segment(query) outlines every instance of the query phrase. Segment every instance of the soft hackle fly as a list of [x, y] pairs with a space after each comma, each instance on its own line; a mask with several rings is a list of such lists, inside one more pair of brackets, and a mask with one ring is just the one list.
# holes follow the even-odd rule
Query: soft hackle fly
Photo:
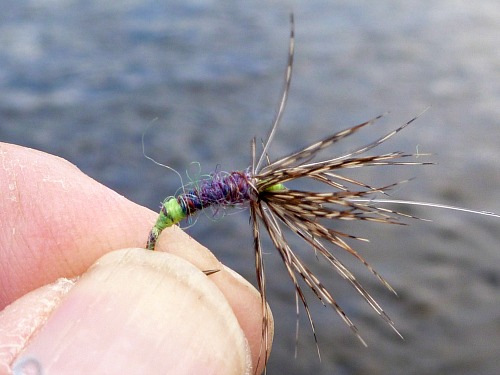
[[[363, 182], [340, 174], [341, 170], [374, 166], [424, 165], [433, 163], [410, 161], [409, 158], [423, 155], [397, 151], [383, 154], [367, 155], [367, 152], [383, 143], [414, 121], [417, 116], [386, 135], [344, 154], [324, 160], [318, 159], [320, 153], [345, 138], [373, 124], [381, 116], [331, 135], [296, 152], [270, 162], [269, 149], [284, 111], [291, 82], [294, 53], [294, 20], [290, 15], [291, 27], [288, 60], [283, 91], [278, 110], [260, 156], [256, 157], [256, 140], [252, 141], [252, 165], [244, 170], [228, 172], [217, 172], [193, 184], [184, 186], [180, 195], [168, 197], [164, 200], [157, 220], [149, 235], [146, 248], [153, 250], [162, 230], [196, 214], [207, 207], [230, 207], [244, 205], [249, 207], [253, 231], [257, 284], [260, 291], [262, 304], [262, 347], [267, 348], [269, 329], [263, 251], [261, 244], [261, 226], [265, 228], [278, 252], [295, 287], [297, 299], [302, 302], [316, 341], [315, 328], [305, 295], [299, 283], [301, 278], [322, 303], [331, 306], [357, 337], [365, 344], [356, 327], [323, 284], [289, 245], [283, 229], [287, 229], [299, 237], [318, 254], [323, 257], [343, 278], [347, 280], [380, 317], [399, 335], [393, 322], [376, 301], [357, 280], [353, 273], [337, 258], [329, 247], [340, 249], [348, 252], [366, 266], [386, 288], [395, 293], [387, 281], [373, 269], [369, 263], [349, 245], [346, 239], [363, 239], [337, 230], [328, 225], [328, 220], [360, 220], [391, 224], [401, 224], [400, 217], [415, 217], [380, 206], [378, 203], [405, 203], [459, 210], [494, 216], [499, 215], [430, 203], [383, 199], [376, 198], [379, 194], [388, 195], [388, 191], [399, 183], [375, 187]], [[315, 182], [317, 186], [325, 187], [326, 191], [308, 191], [289, 189], [284, 184], [298, 179], [307, 179]]]

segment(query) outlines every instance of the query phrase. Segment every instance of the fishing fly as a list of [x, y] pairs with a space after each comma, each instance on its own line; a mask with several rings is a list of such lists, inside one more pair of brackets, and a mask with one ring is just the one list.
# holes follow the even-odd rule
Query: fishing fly
[[[152, 251], [162, 230], [196, 214], [207, 208], [245, 206], [249, 208], [254, 241], [256, 277], [262, 304], [262, 347], [268, 348], [269, 318], [267, 307], [266, 282], [261, 235], [261, 228], [265, 229], [281, 258], [295, 289], [297, 308], [299, 299], [304, 307], [316, 343], [316, 332], [306, 297], [299, 281], [303, 281], [323, 304], [331, 306], [357, 337], [366, 346], [355, 325], [319, 279], [291, 247], [285, 235], [285, 228], [302, 239], [317, 254], [325, 259], [343, 278], [347, 280], [379, 316], [401, 337], [392, 320], [370, 294], [358, 281], [353, 273], [340, 261], [331, 248], [347, 252], [362, 263], [389, 291], [396, 293], [389, 283], [347, 242], [351, 240], [367, 240], [332, 228], [330, 224], [336, 220], [365, 221], [389, 224], [402, 224], [401, 217], [419, 219], [413, 216], [384, 207], [383, 203], [412, 204], [457, 210], [500, 217], [492, 212], [470, 210], [447, 205], [390, 199], [389, 191], [401, 182], [378, 187], [341, 174], [341, 170], [367, 167], [425, 165], [433, 163], [410, 160], [424, 155], [399, 151], [372, 155], [366, 153], [390, 139], [418, 118], [417, 116], [385, 135], [351, 151], [332, 158], [318, 158], [321, 152], [332, 147], [343, 139], [372, 125], [383, 115], [326, 137], [298, 151], [272, 161], [270, 155], [270, 147], [285, 109], [291, 82], [294, 53], [294, 20], [291, 14], [290, 21], [291, 26], [288, 57], [284, 87], [278, 109], [267, 138], [263, 143], [260, 155], [256, 156], [256, 139], [251, 142], [252, 164], [247, 169], [228, 172], [215, 172], [193, 184], [183, 186], [182, 193], [164, 199], [156, 222], [149, 235], [146, 247]], [[304, 191], [287, 188], [286, 184], [300, 179], [312, 181], [327, 190]], [[380, 194], [388, 197], [383, 199], [379, 198]], [[267, 349], [263, 357], [268, 358]]]

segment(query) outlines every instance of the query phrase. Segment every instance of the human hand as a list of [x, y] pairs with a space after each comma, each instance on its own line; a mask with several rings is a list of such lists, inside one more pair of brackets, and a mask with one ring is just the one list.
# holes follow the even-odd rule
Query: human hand
[[[117, 373], [234, 374], [253, 373], [249, 366], [258, 364], [257, 374], [263, 371], [264, 359], [258, 360], [261, 349], [261, 297], [252, 286], [233, 271], [226, 268], [206, 249], [176, 227], [164, 231], [154, 252], [142, 249], [157, 213], [135, 204], [88, 177], [67, 161], [51, 155], [14, 145], [0, 143], [0, 213], [0, 330], [0, 374], [9, 374], [13, 365], [17, 369], [39, 365], [44, 374]], [[200, 270], [221, 270], [207, 278]]]

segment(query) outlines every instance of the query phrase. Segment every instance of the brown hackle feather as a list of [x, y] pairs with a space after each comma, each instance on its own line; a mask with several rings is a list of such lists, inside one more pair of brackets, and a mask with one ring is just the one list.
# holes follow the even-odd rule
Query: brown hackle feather
[[[293, 16], [291, 16], [291, 29], [288, 62], [281, 101], [270, 132], [259, 158], [255, 156], [255, 139], [252, 143], [251, 185], [253, 192], [250, 206], [254, 243], [257, 284], [261, 294], [262, 308], [262, 345], [261, 354], [266, 362], [268, 357], [269, 313], [267, 309], [266, 282], [260, 229], [265, 229], [278, 252], [295, 289], [297, 309], [299, 299], [304, 308], [320, 355], [315, 327], [305, 294], [300, 284], [301, 279], [324, 305], [331, 306], [361, 342], [366, 345], [357, 328], [322, 282], [290, 246], [285, 236], [285, 228], [299, 237], [334, 268], [341, 277], [348, 281], [378, 315], [401, 337], [394, 323], [372, 296], [359, 282], [354, 275], [333, 253], [327, 246], [331, 244], [335, 248], [346, 251], [363, 264], [387, 289], [396, 294], [392, 286], [345, 240], [368, 240], [327, 227], [324, 221], [333, 220], [370, 221], [379, 223], [405, 225], [397, 219], [401, 217], [417, 218], [413, 216], [376, 205], [369, 200], [379, 194], [388, 195], [388, 191], [406, 180], [379, 187], [340, 174], [343, 169], [383, 166], [409, 166], [433, 164], [426, 162], [407, 161], [419, 155], [399, 151], [377, 155], [363, 155], [385, 142], [416, 120], [418, 116], [372, 142], [333, 158], [320, 159], [320, 154], [345, 138], [372, 125], [385, 115], [380, 115], [370, 120], [331, 135], [287, 156], [271, 162], [269, 154], [270, 145], [277, 129], [285, 107], [291, 80], [294, 49], [294, 37]], [[270, 189], [275, 185], [288, 183], [295, 180], [311, 180], [325, 187], [326, 191], [276, 190]]]

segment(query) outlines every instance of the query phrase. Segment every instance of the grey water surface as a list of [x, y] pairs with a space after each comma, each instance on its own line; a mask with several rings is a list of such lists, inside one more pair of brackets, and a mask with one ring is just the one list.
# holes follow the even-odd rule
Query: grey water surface
[[[396, 198], [436, 202], [500, 212], [500, 3], [494, 0], [470, 1], [255, 1], [251, 2], [194, 0], [63, 1], [0, 0], [0, 140], [28, 146], [67, 158], [92, 177], [136, 202], [157, 211], [160, 201], [180, 188], [177, 175], [148, 161], [142, 154], [141, 137], [145, 134], [145, 151], [158, 161], [190, 175], [245, 168], [250, 164], [250, 138], [266, 136], [275, 112], [282, 87], [288, 44], [290, 10], [296, 18], [296, 51], [294, 76], [287, 111], [270, 153], [273, 159], [329, 134], [391, 110], [381, 122], [339, 146], [339, 153], [370, 141], [432, 106], [423, 116], [388, 143], [381, 150], [429, 153], [436, 165], [421, 167], [372, 168], [360, 175], [369, 184], [385, 184], [416, 177], [393, 192]], [[383, 288], [363, 266], [341, 255], [396, 323], [405, 340], [401, 340], [340, 277], [299, 242], [293, 242], [299, 253], [311, 264], [358, 326], [369, 347], [363, 347], [331, 309], [323, 307], [311, 293], [308, 297], [318, 333], [321, 363], [305, 315], [301, 314], [297, 358], [295, 352], [295, 312], [293, 288], [275, 251], [266, 241], [269, 301], [276, 318], [276, 333], [268, 374], [498, 374], [500, 342], [500, 219], [428, 208], [393, 207], [429, 219], [433, 222], [407, 220], [408, 226], [388, 226], [371, 223], [339, 223], [339, 229], [371, 239], [370, 244], [353, 244], [399, 293], [399, 299]], [[203, 215], [187, 232], [212, 250], [223, 262], [254, 282], [252, 238], [246, 211], [213, 221]]]

